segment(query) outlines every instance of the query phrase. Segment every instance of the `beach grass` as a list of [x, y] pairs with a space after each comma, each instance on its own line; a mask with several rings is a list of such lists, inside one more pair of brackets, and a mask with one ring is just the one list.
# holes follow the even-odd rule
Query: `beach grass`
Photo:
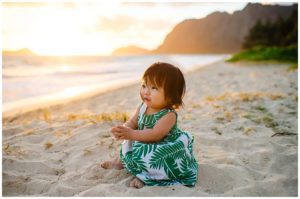
[[[270, 108], [266, 103], [266, 100], [276, 101], [280, 100], [284, 100], [288, 97], [282, 93], [274, 92], [227, 92], [217, 96], [206, 96], [204, 99], [207, 105], [211, 105], [213, 107], [224, 107], [217, 112], [217, 114], [212, 114], [216, 123], [220, 125], [224, 125], [231, 122], [236, 119], [243, 118], [247, 120], [252, 122], [252, 125], [264, 126], [272, 130], [276, 135], [274, 136], [278, 136], [295, 135], [289, 131], [291, 130], [285, 130], [284, 127], [282, 129], [278, 119], [275, 115], [271, 113]], [[254, 133], [258, 131], [252, 126], [245, 127], [241, 126], [241, 127], [234, 129], [240, 131], [245, 135], [249, 136]], [[224, 134], [217, 128], [210, 129], [215, 133], [219, 135]], [[232, 108], [227, 109], [224, 105], [229, 103], [233, 104]], [[291, 114], [295, 114], [297, 112], [293, 111]]]
[[[223, 94], [218, 96], [206, 96], [205, 99], [208, 102], [222, 101], [229, 100], [247, 102], [249, 102], [265, 98], [265, 97], [270, 99], [273, 100], [284, 99], [286, 96], [284, 94], [280, 93], [276, 93], [260, 92], [227, 92]], [[260, 108], [262, 108], [261, 106]]]
[[227, 62], [248, 61], [268, 61], [277, 62], [282, 63], [280, 62], [287, 63], [291, 63], [290, 69], [297, 69], [298, 67], [298, 47], [294, 45], [287, 47], [257, 47], [247, 50], [245, 50], [236, 54], [235, 54], [230, 58], [226, 60]]
[[291, 65], [290, 66], [288, 69], [290, 71], [296, 70], [298, 68], [298, 64], [296, 63], [295, 63]]
[[52, 147], [54, 145], [49, 141], [47, 141], [44, 145], [46, 150]]
[[96, 124], [100, 122], [107, 121], [111, 121], [109, 122], [115, 121], [126, 122], [129, 118], [129, 113], [125, 112], [111, 112], [113, 113], [109, 113], [91, 114], [69, 114], [67, 118], [68, 121], [85, 120], [86, 120], [92, 123]]

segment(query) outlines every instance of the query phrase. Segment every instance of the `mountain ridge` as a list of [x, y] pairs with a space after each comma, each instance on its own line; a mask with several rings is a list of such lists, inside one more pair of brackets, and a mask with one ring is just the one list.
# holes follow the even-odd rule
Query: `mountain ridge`
[[139, 47], [134, 45], [129, 45], [131, 46], [121, 47], [116, 49], [110, 54], [113, 55], [119, 56], [124, 55], [138, 55], [149, 54], [150, 52], [150, 51], [144, 48]]
[[167, 34], [162, 44], [152, 51], [152, 53], [164, 54], [173, 53], [234, 53], [241, 50], [242, 43], [244, 38], [248, 33], [251, 28], [259, 18], [263, 21], [269, 20], [272, 22], [276, 20], [280, 15], [282, 18], [286, 18], [292, 13], [293, 9], [297, 9], [297, 3], [290, 6], [274, 5], [263, 5], [259, 3], [248, 3], [244, 9], [236, 11], [232, 14], [217, 11], [210, 14], [203, 18], [197, 19], [188, 19], [181, 22], [176, 25], [171, 32]]

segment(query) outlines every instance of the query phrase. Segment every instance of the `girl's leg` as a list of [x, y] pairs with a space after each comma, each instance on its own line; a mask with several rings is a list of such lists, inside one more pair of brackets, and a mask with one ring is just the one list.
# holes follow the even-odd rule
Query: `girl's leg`
[[110, 161], [106, 161], [102, 163], [101, 162], [101, 167], [105, 169], [116, 169], [120, 170], [124, 168], [123, 164], [121, 162], [120, 157], [119, 157], [115, 159]]
[[130, 183], [130, 187], [134, 187], [138, 189], [142, 188], [144, 185], [144, 184], [139, 178], [135, 177]]

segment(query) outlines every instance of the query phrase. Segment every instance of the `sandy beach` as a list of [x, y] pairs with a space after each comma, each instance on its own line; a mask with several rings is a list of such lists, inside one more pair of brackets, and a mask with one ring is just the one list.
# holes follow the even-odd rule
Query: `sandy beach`
[[112, 126], [123, 123], [135, 110], [140, 103], [139, 92], [139, 85], [135, 85], [64, 104], [41, 109], [24, 114], [3, 118], [2, 147], [2, 184], [3, 196], [143, 196], [196, 196], [298, 196], [298, 82], [297, 70], [289, 71], [289, 64], [261, 63], [231, 63], [219, 62], [186, 74], [187, 90], [184, 100], [185, 106], [179, 112], [179, 119], [178, 124], [181, 129], [191, 132], [194, 136], [194, 153], [199, 165], [199, 173], [197, 185], [192, 188], [181, 186], [156, 187], [146, 186], [141, 189], [127, 187], [133, 177], [124, 170], [106, 170], [100, 167], [101, 162], [112, 158], [118, 155], [121, 142], [114, 139], [109, 131]]

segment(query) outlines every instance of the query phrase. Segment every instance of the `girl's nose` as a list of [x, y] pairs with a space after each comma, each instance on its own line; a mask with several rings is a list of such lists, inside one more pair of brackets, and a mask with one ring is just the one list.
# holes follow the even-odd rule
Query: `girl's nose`
[[145, 94], [150, 94], [150, 90], [147, 86], [145, 89]]

